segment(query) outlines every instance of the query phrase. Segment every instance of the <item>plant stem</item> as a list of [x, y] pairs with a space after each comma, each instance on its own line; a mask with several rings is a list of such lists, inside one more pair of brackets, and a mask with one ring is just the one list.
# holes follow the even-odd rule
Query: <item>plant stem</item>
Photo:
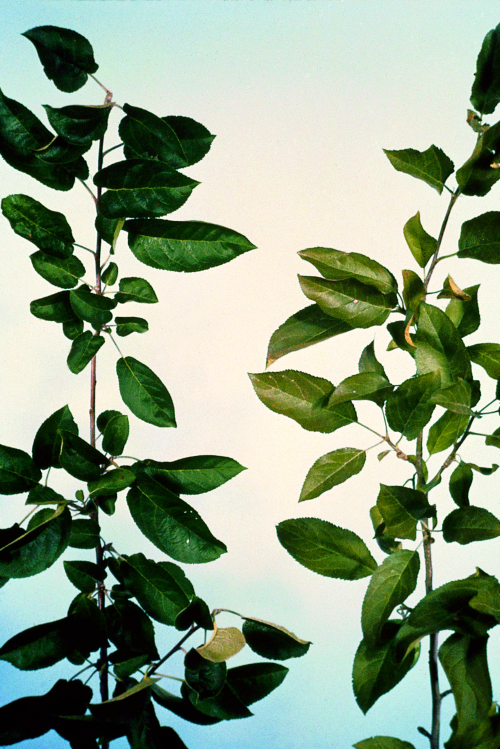
[[196, 625], [192, 624], [185, 636], [159, 661], [148, 671], [148, 677], [154, 674], [161, 665], [176, 652], [181, 649], [184, 642], [196, 631], [201, 628], [200, 625]]
[[[430, 634], [429, 657], [429, 672], [431, 688], [432, 708], [432, 726], [430, 738], [430, 745], [431, 749], [439, 749], [441, 697], [439, 685], [438, 660], [438, 634]], [[423, 536], [425, 567], [425, 582], [426, 596], [433, 590], [432, 546], [433, 541], [430, 530], [426, 522], [421, 524]]]
[[460, 194], [460, 190], [456, 190], [458, 192], [452, 193], [449, 205], [442, 224], [437, 242], [437, 246], [428, 271], [424, 280], [424, 291], [426, 292], [435, 267], [438, 261], [438, 257], [444, 235], [449, 218], [454, 205]]

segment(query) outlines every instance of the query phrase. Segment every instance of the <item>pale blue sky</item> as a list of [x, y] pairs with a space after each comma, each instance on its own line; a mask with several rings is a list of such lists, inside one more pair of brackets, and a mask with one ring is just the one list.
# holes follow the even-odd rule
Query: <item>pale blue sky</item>
[[[242, 232], [259, 247], [230, 264], [196, 275], [163, 274], [138, 265], [123, 242], [117, 257], [122, 275], [145, 275], [154, 286], [161, 303], [149, 312], [151, 333], [124, 342], [124, 351], [138, 357], [161, 375], [176, 402], [178, 430], [160, 430], [133, 420], [130, 451], [161, 460], [206, 453], [232, 456], [250, 469], [195, 505], [216, 535], [227, 543], [230, 553], [208, 566], [189, 569], [187, 573], [211, 607], [223, 606], [279, 623], [314, 643], [306, 657], [286, 663], [291, 669], [284, 686], [255, 707], [255, 718], [202, 729], [172, 718], [171, 722], [190, 749], [213, 744], [223, 749], [346, 747], [372, 734], [394, 734], [423, 749], [429, 744], [415, 726], [429, 724], [425, 657], [393, 694], [381, 699], [365, 718], [356, 706], [350, 685], [351, 662], [360, 637], [359, 612], [367, 581], [352, 583], [320, 578], [298, 566], [277, 543], [274, 526], [285, 518], [310, 515], [324, 518], [370, 539], [369, 507], [375, 502], [379, 482], [394, 483], [408, 475], [395, 461], [376, 464], [375, 457], [362, 475], [309, 503], [296, 504], [306, 470], [321, 454], [346, 445], [369, 447], [369, 440], [353, 428], [331, 435], [312, 434], [263, 408], [253, 393], [246, 373], [263, 371], [269, 335], [290, 315], [307, 304], [298, 287], [296, 273], [310, 271], [295, 252], [317, 245], [370, 254], [397, 273], [413, 264], [401, 234], [404, 223], [420, 209], [425, 229], [436, 234], [446, 207], [446, 197], [393, 170], [381, 150], [411, 147], [423, 150], [435, 142], [459, 165], [472, 151], [474, 136], [464, 123], [476, 57], [485, 33], [500, 21], [499, 1], [303, 0], [62, 0], [4, 3], [0, 7], [0, 88], [42, 116], [41, 104], [98, 103], [102, 95], [92, 82], [72, 97], [59, 92], [45, 78], [33, 48], [20, 34], [33, 26], [51, 24], [72, 28], [90, 39], [100, 68], [96, 76], [113, 91], [116, 99], [163, 114], [184, 114], [199, 120], [218, 136], [208, 156], [189, 172], [202, 183], [175, 217], [215, 222]], [[65, 367], [66, 351], [58, 328], [29, 315], [29, 300], [51, 293], [43, 280], [35, 277], [28, 257], [32, 249], [0, 221], [2, 256], [0, 442], [27, 450], [41, 421], [68, 402], [85, 432], [87, 376], [74, 377]], [[0, 591], [2, 642], [23, 627], [63, 616], [73, 589], [54, 567], [40, 577], [10, 583]], [[355, 371], [360, 348], [374, 338], [372, 329], [345, 341], [336, 339], [279, 361], [275, 369], [296, 368], [337, 382]], [[67, 194], [52, 192], [1, 163], [1, 196], [22, 191], [67, 214], [81, 243], [91, 243], [92, 206], [80, 187]], [[494, 575], [499, 557], [493, 542], [468, 547], [465, 560], [450, 547], [436, 549], [436, 580], [472, 573], [476, 563]], [[25, 693], [46, 691], [53, 680], [53, 672], [22, 673], [0, 662], [2, 702]], [[462, 261], [455, 266], [458, 285], [482, 282], [482, 303], [494, 298], [496, 269]], [[499, 188], [483, 201], [470, 198], [459, 204], [446, 242], [453, 253], [462, 221], [498, 206]], [[120, 509], [117, 547], [159, 558], [157, 550], [132, 529], [126, 510]], [[113, 375], [115, 354], [104, 351], [99, 408], [120, 408]], [[23, 516], [22, 500], [2, 498], [3, 527]], [[396, 382], [406, 377], [396, 353], [386, 366]], [[496, 477], [477, 483], [478, 491], [496, 493]], [[37, 747], [57, 747], [57, 737], [48, 734]], [[382, 356], [387, 340], [377, 332], [376, 347]], [[486, 448], [483, 460], [492, 462], [498, 454]], [[53, 670], [71, 676], [73, 666]], [[451, 715], [451, 701], [443, 721], [445, 728]], [[159, 642], [171, 643], [168, 629]]]

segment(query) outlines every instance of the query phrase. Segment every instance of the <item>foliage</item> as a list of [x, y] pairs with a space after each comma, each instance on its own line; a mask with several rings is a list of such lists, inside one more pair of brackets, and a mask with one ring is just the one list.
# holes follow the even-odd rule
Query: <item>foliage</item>
[[[22, 193], [3, 198], [1, 210], [15, 232], [36, 246], [31, 258], [35, 271], [58, 290], [30, 304], [33, 316], [60, 325], [69, 344], [68, 369], [75, 374], [91, 370], [90, 439], [82, 437], [68, 404], [47, 416], [34, 437], [31, 454], [17, 447], [0, 446], [0, 494], [27, 494], [28, 518], [0, 531], [0, 583], [39, 574], [55, 563], [68, 548], [82, 549], [82, 558], [63, 561], [65, 574], [76, 590], [65, 617], [35, 625], [13, 636], [0, 647], [0, 658], [25, 671], [46, 668], [66, 659], [79, 671], [59, 681], [44, 695], [25, 697], [0, 707], [0, 745], [8, 745], [40, 736], [53, 729], [73, 747], [108, 746], [111, 740], [125, 736], [132, 747], [186, 746], [171, 727], [161, 726], [154, 703], [191, 722], [202, 725], [251, 716], [249, 707], [281, 684], [289, 669], [275, 661], [304, 655], [310, 644], [277, 625], [227, 612], [244, 620], [242, 627], [220, 627], [216, 618], [226, 609], [209, 610], [177, 562], [195, 564], [214, 561], [227, 551], [225, 544], [214, 536], [200, 515], [181, 495], [196, 495], [211, 491], [237, 476], [244, 468], [228, 456], [199, 455], [173, 460], [136, 459], [124, 455], [129, 433], [129, 415], [109, 408], [96, 415], [96, 355], [113, 343], [119, 353], [116, 368], [118, 390], [127, 409], [140, 420], [163, 429], [177, 426], [173, 398], [157, 374], [135, 357], [122, 354], [115, 338], [146, 333], [149, 324], [143, 317], [119, 316], [121, 304], [154, 304], [159, 301], [149, 281], [140, 277], [120, 277], [117, 259], [119, 238], [126, 234], [130, 249], [140, 262], [158, 269], [181, 272], [201, 271], [223, 264], [254, 248], [247, 238], [228, 228], [197, 221], [173, 221], [162, 218], [182, 206], [198, 183], [179, 170], [199, 162], [208, 152], [214, 136], [201, 124], [185, 116], [159, 116], [138, 107], [114, 102], [112, 93], [93, 77], [98, 68], [90, 43], [75, 31], [45, 25], [23, 34], [34, 44], [46, 74], [62, 92], [76, 92], [91, 78], [105, 90], [104, 104], [45, 107], [51, 131], [24, 105], [0, 93], [0, 153], [8, 164], [53, 189], [66, 191], [81, 182], [96, 205], [96, 250], [78, 245], [65, 215]], [[140, 551], [117, 550], [111, 538], [103, 538], [99, 521], [103, 513], [111, 517], [125, 493], [130, 514], [143, 535], [170, 559], [150, 560]], [[205, 641], [189, 645], [184, 664], [180, 696], [162, 688], [158, 669], [196, 633], [203, 631]], [[73, 499], [60, 494], [47, 481], [61, 469], [78, 482]], [[264, 660], [228, 669], [226, 661], [246, 645]], [[111, 115], [123, 113], [118, 130], [121, 142], [104, 150], [104, 139]], [[172, 630], [172, 647], [164, 654], [156, 649], [154, 623]], [[96, 193], [88, 186], [89, 168], [84, 156], [97, 144]], [[85, 672], [98, 678], [101, 703], [93, 701], [93, 689], [76, 678]], [[89, 282], [86, 264], [75, 254], [78, 248], [91, 256], [94, 278]], [[124, 159], [103, 166], [107, 154], [122, 146]], [[116, 682], [110, 698], [108, 678]]]
[[[413, 366], [413, 376], [392, 383], [371, 342], [360, 353], [358, 371], [337, 384], [297, 370], [250, 374], [256, 394], [269, 409], [295, 420], [306, 430], [331, 433], [351, 423], [367, 430], [377, 441], [367, 449], [353, 445], [334, 450], [317, 459], [306, 476], [298, 501], [309, 501], [345, 482], [369, 465], [368, 450], [379, 447], [378, 461], [390, 455], [406, 462], [409, 476], [403, 485], [382, 484], [370, 512], [375, 540], [368, 545], [352, 531], [312, 517], [283, 520], [277, 527], [278, 540], [294, 559], [317, 574], [348, 580], [369, 577], [361, 613], [363, 638], [354, 657], [353, 688], [358, 705], [364, 713], [404, 678], [419, 657], [421, 639], [429, 636], [432, 719], [430, 730], [418, 727], [433, 749], [439, 749], [439, 717], [443, 695], [439, 686], [439, 663], [444, 671], [457, 707], [446, 749], [496, 749], [500, 742], [500, 719], [493, 698], [486, 651], [489, 630], [500, 622], [500, 582], [492, 575], [478, 568], [470, 576], [433, 589], [432, 544], [441, 537], [445, 543], [464, 545], [499, 537], [500, 520], [488, 509], [469, 499], [475, 473], [491, 475], [499, 466], [483, 467], [460, 457], [463, 444], [475, 440], [500, 448], [500, 430], [497, 426], [500, 395], [500, 343], [485, 340], [469, 345], [466, 338], [479, 329], [478, 285], [461, 286], [449, 274], [441, 287], [435, 284], [436, 265], [454, 256], [500, 265], [500, 212], [490, 211], [464, 222], [456, 251], [442, 256], [443, 241], [452, 210], [460, 197], [486, 195], [500, 178], [500, 123], [484, 124], [483, 115], [492, 114], [500, 100], [500, 26], [488, 33], [479, 54], [467, 122], [478, 135], [472, 155], [456, 172], [451, 159], [435, 144], [422, 152], [412, 149], [384, 151], [394, 168], [451, 197], [436, 239], [423, 228], [419, 211], [405, 223], [403, 233], [415, 265], [403, 271], [399, 285], [394, 274], [369, 255], [316, 246], [298, 253], [321, 274], [298, 276], [302, 292], [313, 303], [288, 318], [272, 335], [268, 349], [267, 366], [284, 356], [330, 338], [349, 334], [353, 345], [357, 329], [386, 326], [389, 352], [396, 352]], [[412, 744], [395, 737], [378, 736], [355, 743], [356, 748], [412, 749]], [[377, 424], [360, 423], [355, 402], [372, 401], [381, 413]], [[445, 500], [435, 504], [434, 488], [446, 480], [456, 509], [447, 513]], [[415, 590], [421, 573], [425, 581], [425, 597], [410, 606], [406, 602]], [[452, 634], [438, 647], [438, 634], [446, 631]], [[446, 184], [455, 171], [457, 185], [454, 190]], [[374, 542], [386, 558], [376, 562]]]

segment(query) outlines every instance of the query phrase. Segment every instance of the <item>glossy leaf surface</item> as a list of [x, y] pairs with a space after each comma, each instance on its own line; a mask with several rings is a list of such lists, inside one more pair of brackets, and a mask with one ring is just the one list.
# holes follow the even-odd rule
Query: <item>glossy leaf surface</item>
[[99, 335], [95, 335], [90, 331], [86, 331], [77, 336], [73, 341], [67, 360], [68, 367], [73, 374], [78, 374], [85, 368], [96, 355], [105, 342], [105, 339]]
[[90, 289], [86, 286], [82, 286], [70, 292], [70, 303], [75, 315], [81, 319], [91, 324], [94, 328], [99, 329], [113, 318], [111, 310], [117, 305], [115, 301], [100, 294], [92, 293]]
[[49, 255], [61, 258], [67, 258], [72, 255], [74, 240], [71, 228], [63, 214], [49, 209], [29, 196], [21, 194], [14, 194], [3, 199], [1, 205], [3, 213], [8, 220], [14, 232], [20, 236], [35, 244], [38, 249]]
[[60, 108], [55, 108], [48, 105], [44, 106], [49, 122], [54, 130], [69, 143], [78, 146], [90, 146], [92, 142], [101, 138], [106, 133], [111, 106], [93, 106], [71, 105]]
[[128, 439], [129, 433], [129, 420], [127, 416], [115, 410], [108, 410], [101, 413], [97, 419], [97, 427], [103, 436], [102, 445], [103, 451], [111, 454], [117, 456], [122, 454]]
[[243, 627], [243, 633], [247, 643], [252, 650], [262, 657], [274, 660], [283, 660], [295, 657], [300, 657], [306, 654], [309, 648], [311, 643], [301, 639], [284, 628], [270, 623], [255, 619], [245, 619]]
[[38, 430], [34, 440], [32, 449], [33, 459], [39, 468], [45, 469], [51, 466], [58, 468], [60, 467], [60, 455], [62, 442], [59, 430], [63, 430], [78, 435], [78, 427], [68, 406], [66, 405], [52, 414], [49, 418], [44, 421]]
[[49, 568], [58, 559], [69, 545], [72, 519], [69, 510], [62, 505], [55, 510], [47, 508], [38, 511], [31, 519], [27, 529], [15, 540], [0, 549], [0, 575], [9, 578], [24, 578], [39, 574]]
[[427, 497], [424, 493], [405, 486], [389, 486], [381, 484], [377, 502], [377, 506], [383, 518], [388, 534], [394, 537], [415, 540], [417, 521], [434, 515], [436, 511], [428, 503]]
[[125, 337], [135, 332], [142, 333], [149, 331], [149, 324], [145, 319], [136, 317], [115, 317], [116, 333], [118, 336]]
[[61, 259], [45, 253], [41, 251], [37, 251], [29, 257], [35, 270], [40, 276], [50, 283], [58, 287], [65, 289], [74, 288], [85, 273], [85, 268], [79, 259], [74, 256], [67, 258]]
[[0, 445], [0, 494], [18, 494], [29, 490], [35, 486], [41, 479], [41, 472], [36, 464], [29, 455], [25, 452], [16, 448]]
[[137, 469], [156, 480], [157, 482], [176, 493], [193, 495], [208, 492], [222, 485], [246, 469], [236, 461], [228, 457], [209, 455], [200, 455], [183, 458], [170, 462], [162, 462], [151, 460], [142, 461], [136, 465]]
[[174, 407], [170, 394], [162, 382], [151, 369], [133, 357], [130, 356], [118, 359], [116, 367], [121, 398], [135, 416], [146, 422], [159, 427], [176, 427]]
[[189, 604], [189, 599], [173, 575], [161, 565], [145, 557], [141, 552], [125, 557], [126, 562], [121, 564], [121, 570], [124, 576], [127, 587], [135, 596], [148, 615], [164, 624], [171, 626], [175, 623], [176, 615]]
[[490, 264], [496, 264], [500, 263], [500, 241], [499, 237], [500, 221], [500, 212], [496, 211], [489, 211], [464, 222], [462, 226], [458, 245], [459, 247], [458, 257], [463, 258], [472, 258]]
[[96, 73], [98, 66], [94, 59], [92, 47], [85, 37], [74, 31], [54, 26], [39, 26], [22, 34], [34, 44], [47, 77], [52, 80], [58, 89], [65, 92], [73, 92], [81, 88], [86, 82], [89, 74]]
[[445, 388], [460, 378], [471, 379], [471, 371], [469, 358], [464, 344], [454, 325], [443, 311], [432, 305], [421, 303], [419, 310], [419, 318], [418, 329], [414, 339], [416, 346], [416, 356], [417, 368], [420, 375], [430, 372], [439, 372], [441, 377], [441, 387]]
[[431, 418], [435, 407], [430, 401], [430, 397], [440, 386], [440, 375], [436, 372], [429, 372], [426, 374], [411, 378], [405, 381], [388, 396], [386, 404], [386, 416], [390, 428], [400, 433], [409, 440], [415, 439]]
[[133, 302], [151, 304], [159, 301], [150, 283], [145, 279], [133, 277], [120, 278], [119, 288], [119, 292], [115, 294], [115, 300], [119, 303]]

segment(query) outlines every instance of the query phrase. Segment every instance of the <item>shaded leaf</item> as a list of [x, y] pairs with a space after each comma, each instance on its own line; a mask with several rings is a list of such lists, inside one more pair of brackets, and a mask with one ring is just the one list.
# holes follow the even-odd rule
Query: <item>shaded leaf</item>
[[115, 600], [114, 604], [105, 609], [105, 615], [108, 637], [118, 649], [133, 655], [147, 654], [150, 660], [159, 658], [155, 643], [153, 625], [150, 618], [144, 613], [140, 607], [130, 601]]
[[408, 220], [403, 229], [405, 239], [414, 258], [420, 267], [424, 267], [436, 251], [437, 247], [437, 240], [426, 232], [422, 226], [419, 211], [413, 217]]
[[212, 725], [221, 721], [223, 718], [216, 717], [208, 715], [202, 712], [190, 701], [185, 689], [183, 697], [180, 697], [169, 692], [155, 684], [151, 689], [152, 696], [154, 701], [183, 719], [195, 724], [202, 725]]
[[48, 321], [52, 321], [60, 323], [72, 322], [78, 319], [70, 302], [70, 291], [62, 291], [37, 300], [33, 300], [30, 305], [31, 314], [40, 319]]
[[471, 379], [471, 370], [468, 354], [464, 344], [454, 325], [443, 311], [432, 305], [421, 303], [419, 307], [419, 316], [418, 329], [414, 339], [416, 346], [416, 358], [418, 373], [422, 375], [430, 371], [439, 371], [441, 378], [441, 387], [447, 387], [460, 378]]
[[74, 256], [62, 259], [39, 251], [32, 254], [30, 258], [35, 271], [47, 281], [55, 286], [66, 289], [72, 288], [78, 284], [80, 278], [85, 274], [85, 268], [79, 259]]
[[52, 414], [49, 418], [44, 421], [38, 430], [33, 443], [32, 450], [33, 458], [37, 466], [43, 470], [52, 466], [56, 468], [60, 468], [60, 455], [62, 443], [61, 435], [59, 430], [63, 430], [78, 435], [78, 427], [68, 406], [66, 405]]
[[97, 481], [101, 473], [101, 466], [109, 466], [109, 461], [105, 456], [85, 441], [72, 432], [61, 429], [59, 431], [62, 441], [62, 445], [59, 459], [61, 467], [72, 476], [83, 481]]
[[383, 366], [376, 358], [374, 350], [374, 342], [372, 342], [364, 348], [360, 357], [358, 365], [359, 373], [375, 373], [387, 379], [387, 377]]
[[363, 372], [348, 377], [341, 382], [335, 389], [328, 401], [328, 408], [353, 400], [369, 400], [374, 401], [377, 405], [382, 406], [385, 400], [393, 389], [393, 385], [388, 381], [386, 377], [375, 372]]
[[297, 421], [304, 429], [329, 433], [358, 420], [352, 403], [335, 404], [329, 405], [329, 400], [336, 388], [327, 380], [294, 370], [287, 370], [282, 372], [255, 374], [249, 375], [256, 394], [263, 403], [274, 412], [284, 415]]
[[96, 355], [106, 340], [100, 335], [95, 335], [90, 331], [86, 331], [77, 336], [74, 340], [69, 354], [67, 360], [68, 367], [73, 374], [77, 374], [82, 371], [87, 365]]
[[50, 504], [66, 504], [67, 502], [62, 495], [59, 494], [49, 487], [43, 484], [37, 484], [29, 493], [25, 504], [35, 504], [39, 505]]
[[202, 657], [197, 650], [191, 649], [186, 655], [184, 660], [185, 670], [185, 679], [190, 688], [196, 692], [201, 700], [215, 696], [220, 692], [226, 681], [227, 667], [224, 659], [219, 662], [215, 662]]
[[441, 194], [445, 183], [448, 178], [454, 171], [454, 167], [453, 163], [440, 148], [432, 145], [423, 153], [413, 149], [408, 149], [396, 151], [392, 151], [384, 149], [384, 152], [395, 169], [410, 175], [425, 182], [435, 189]]
[[229, 669], [227, 673], [227, 681], [232, 690], [243, 703], [247, 706], [266, 697], [282, 683], [288, 672], [288, 668], [279, 664], [264, 662], [249, 664]]
[[181, 692], [199, 711], [213, 719], [214, 718], [225, 720], [241, 719], [252, 716], [251, 711], [244, 705], [231, 688], [227, 682], [219, 694], [215, 697], [199, 700], [196, 692], [188, 687], [186, 683], [181, 686]]
[[473, 412], [470, 407], [471, 403], [471, 384], [465, 380], [459, 380], [459, 382], [453, 384], [448, 387], [433, 393], [430, 398], [431, 402], [439, 405], [455, 413], [464, 414], [471, 416]]
[[187, 165], [192, 165], [198, 162], [207, 154], [210, 149], [212, 142], [216, 136], [211, 134], [206, 127], [189, 117], [168, 115], [162, 118], [172, 129], [176, 134], [181, 144], [184, 158]]
[[296, 561], [312, 571], [325, 576], [351, 580], [362, 578], [372, 574], [377, 565], [361, 538], [351, 531], [340, 528], [326, 521], [314, 518], [300, 518], [282, 521], [277, 527], [277, 533], [280, 543]]
[[473, 479], [473, 472], [471, 466], [467, 463], [461, 461], [450, 476], [449, 485], [449, 489], [451, 497], [459, 507], [469, 507], [469, 492]]
[[324, 247], [316, 247], [304, 250], [298, 252], [301, 258], [313, 264], [316, 268], [326, 279], [333, 280], [355, 279], [363, 284], [375, 287], [385, 295], [397, 291], [397, 283], [392, 273], [375, 260], [359, 253], [348, 253]]
[[331, 281], [314, 277], [299, 275], [299, 281], [303, 292], [308, 298], [317, 303], [322, 310], [333, 317], [348, 323], [353, 328], [364, 328], [383, 324], [397, 303], [396, 294], [383, 294], [374, 287], [364, 284], [352, 279], [341, 281]]
[[478, 541], [482, 541], [492, 539], [500, 535], [500, 520], [487, 510], [481, 507], [469, 506], [464, 506], [452, 511], [446, 516], [443, 522], [443, 537], [446, 542], [457, 542], [462, 545]]
[[85, 549], [93, 549], [98, 546], [100, 539], [100, 528], [98, 522], [92, 519], [73, 519], [71, 527], [71, 533], [69, 545], [74, 548]]
[[97, 427], [103, 436], [102, 447], [103, 451], [115, 456], [122, 454], [129, 436], [129, 420], [127, 416], [115, 410], [108, 410], [101, 413], [97, 419]]
[[482, 196], [486, 195], [500, 178], [499, 171], [492, 166], [498, 162], [500, 149], [500, 123], [495, 123], [492, 127], [484, 126], [484, 131], [478, 139], [472, 154], [456, 173], [457, 182], [463, 195]]
[[435, 516], [435, 508], [428, 503], [427, 495], [420, 491], [404, 486], [388, 486], [381, 483], [379, 494], [377, 498], [377, 506], [383, 518], [388, 534], [397, 538], [416, 540], [416, 526], [418, 520]]
[[93, 106], [71, 105], [60, 108], [54, 108], [48, 105], [44, 105], [50, 125], [66, 141], [71, 144], [81, 146], [90, 146], [92, 142], [101, 138], [106, 132], [111, 107], [106, 105], [102, 106]]
[[426, 293], [423, 281], [419, 275], [410, 270], [403, 270], [402, 272], [404, 284], [403, 295], [403, 299], [407, 310], [416, 311], [421, 301], [425, 300]]
[[107, 573], [98, 564], [84, 560], [72, 560], [70, 561], [64, 561], [64, 570], [69, 580], [77, 589], [86, 594], [92, 593], [96, 588], [97, 583], [103, 581]]
[[98, 66], [94, 59], [92, 47], [86, 38], [74, 31], [54, 26], [40, 26], [23, 33], [35, 46], [46, 75], [56, 86], [59, 90], [70, 93], [79, 89], [86, 83], [88, 75], [97, 72]]
[[124, 402], [130, 409], [134, 415], [146, 422], [159, 427], [176, 427], [174, 407], [170, 394], [162, 382], [151, 369], [133, 357], [128, 356], [119, 359], [116, 366], [119, 384], [120, 394]]
[[310, 646], [310, 642], [301, 639], [283, 627], [257, 619], [251, 618], [246, 618], [242, 629], [247, 643], [252, 650], [262, 657], [274, 660], [283, 660], [295, 657], [300, 657], [306, 654]]
[[347, 480], [361, 471], [366, 461], [366, 451], [355, 448], [340, 448], [324, 455], [316, 461], [308, 472], [301, 491], [299, 501], [304, 501], [312, 499]]
[[353, 745], [354, 749], [415, 749], [414, 745], [396, 738], [385, 736], [376, 736], [360, 741]]
[[95, 481], [89, 482], [88, 487], [90, 496], [94, 499], [98, 497], [107, 496], [111, 496], [129, 487], [136, 479], [135, 475], [132, 471], [122, 467], [113, 469], [104, 473]]
[[21, 194], [14, 194], [3, 199], [1, 205], [3, 213], [8, 220], [14, 232], [20, 236], [35, 244], [38, 249], [49, 255], [61, 258], [67, 258], [72, 255], [74, 240], [71, 228], [68, 223], [66, 217], [61, 213], [48, 209], [39, 202], [29, 196]]
[[500, 344], [494, 343], [480, 343], [467, 347], [467, 351], [471, 361], [479, 365], [484, 368], [488, 375], [494, 379], [500, 379]]
[[70, 303], [75, 315], [83, 320], [90, 323], [95, 329], [99, 329], [111, 320], [113, 315], [111, 311], [116, 305], [115, 301], [100, 294], [92, 293], [88, 286], [82, 286], [77, 289], [73, 290], [69, 293]]
[[454, 324], [462, 338], [476, 331], [480, 324], [480, 314], [478, 304], [478, 294], [479, 284], [471, 287], [467, 287], [463, 290], [471, 297], [471, 302], [465, 302], [455, 298], [451, 300], [446, 309], [446, 313], [450, 318]]
[[175, 169], [179, 169], [188, 165], [183, 155], [181, 144], [176, 134], [167, 122], [151, 112], [125, 103], [122, 108], [126, 115], [121, 121], [119, 127], [119, 133], [124, 145], [124, 154], [127, 159], [151, 159], [166, 163]]
[[148, 459], [135, 464], [140, 471], [153, 478], [159, 483], [174, 492], [181, 494], [199, 494], [211, 491], [227, 482], [246, 468], [231, 458], [209, 455], [200, 455], [183, 458], [170, 462], [161, 462]]
[[103, 272], [101, 276], [102, 281], [106, 286], [110, 285], [114, 285], [118, 277], [118, 267], [115, 262], [110, 262], [107, 266]]
[[473, 82], [470, 100], [474, 108], [478, 110], [481, 114], [489, 114], [493, 113], [500, 99], [500, 31], [498, 25], [496, 28], [489, 31], [484, 38], [477, 60], [475, 77]]
[[16, 494], [31, 490], [40, 480], [42, 475], [37, 465], [27, 453], [16, 448], [0, 445], [0, 494]]
[[181, 631], [186, 630], [194, 624], [198, 625], [207, 630], [214, 630], [214, 625], [209, 607], [203, 600], [196, 596], [194, 596], [189, 605], [178, 614], [175, 621], [175, 628]]
[[67, 657], [71, 649], [68, 636], [68, 617], [29, 628], [9, 639], [0, 649], [0, 660], [8, 661], [17, 668], [21, 670], [35, 670], [48, 667]]
[[386, 416], [390, 428], [400, 433], [409, 440], [415, 439], [431, 418], [435, 407], [430, 401], [432, 395], [440, 386], [440, 377], [439, 372], [429, 372], [426, 374], [411, 378], [405, 381], [388, 396], [386, 404]]

